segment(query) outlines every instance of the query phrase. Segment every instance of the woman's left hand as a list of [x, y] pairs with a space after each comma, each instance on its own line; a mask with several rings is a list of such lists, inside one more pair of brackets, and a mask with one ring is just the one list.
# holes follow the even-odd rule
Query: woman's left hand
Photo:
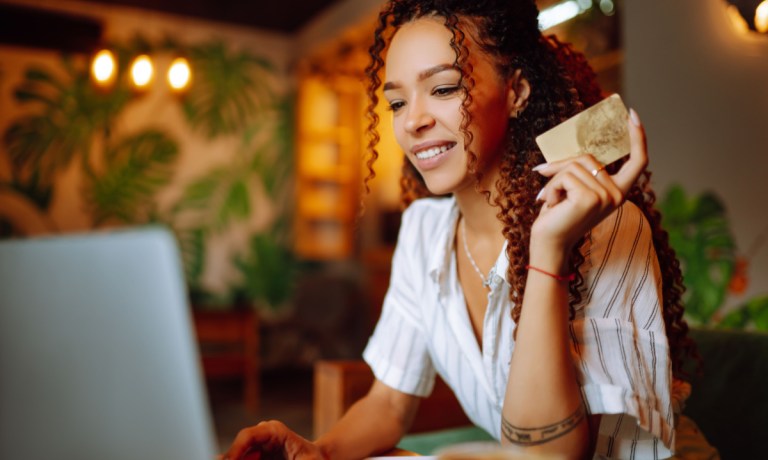
[[630, 137], [631, 148], [628, 160], [615, 175], [610, 175], [592, 155], [580, 155], [573, 158], [552, 163], [538, 169], [539, 173], [552, 178], [544, 188], [539, 198], [543, 205], [539, 215], [533, 225], [531, 238], [538, 243], [546, 242], [547, 246], [554, 244], [565, 250], [569, 250], [575, 242], [623, 203], [624, 197], [647, 166], [648, 158], [644, 130], [635, 111], [631, 110], [627, 123]]

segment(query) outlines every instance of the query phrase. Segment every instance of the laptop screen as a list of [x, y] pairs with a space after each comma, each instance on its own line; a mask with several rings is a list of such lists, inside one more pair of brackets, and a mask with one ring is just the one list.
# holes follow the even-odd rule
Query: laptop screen
[[162, 228], [155, 227], [78, 235], [0, 241], [0, 458], [127, 459], [213, 459], [214, 437], [192, 326], [178, 250], [172, 233]]

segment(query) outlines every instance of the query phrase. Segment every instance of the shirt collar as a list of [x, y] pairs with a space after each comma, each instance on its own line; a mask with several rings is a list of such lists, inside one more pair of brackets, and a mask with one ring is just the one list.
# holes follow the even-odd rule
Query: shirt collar
[[434, 234], [436, 239], [436, 250], [429, 261], [428, 270], [429, 275], [433, 282], [438, 283], [448, 268], [451, 261], [452, 245], [455, 238], [457, 222], [459, 215], [459, 210], [454, 196], [450, 196], [447, 200], [450, 200], [450, 209], [447, 218], [444, 222], [439, 222], [437, 226], [434, 230]]

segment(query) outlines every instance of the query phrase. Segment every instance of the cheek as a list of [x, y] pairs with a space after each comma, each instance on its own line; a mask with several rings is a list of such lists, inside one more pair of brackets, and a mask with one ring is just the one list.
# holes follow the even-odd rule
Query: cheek
[[406, 136], [404, 124], [404, 120], [402, 116], [394, 116], [392, 120], [392, 126], [394, 137], [398, 145], [405, 151], [405, 145]]

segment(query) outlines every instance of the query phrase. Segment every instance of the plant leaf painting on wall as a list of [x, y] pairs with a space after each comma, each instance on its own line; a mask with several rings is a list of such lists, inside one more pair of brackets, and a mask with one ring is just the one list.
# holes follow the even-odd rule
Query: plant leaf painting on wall
[[[248, 284], [257, 278], [253, 271], [259, 267], [276, 271], [272, 276], [292, 281], [293, 266], [275, 264], [273, 254], [290, 254], [289, 225], [293, 156], [290, 150], [292, 131], [287, 91], [276, 90], [277, 71], [271, 63], [247, 52], [228, 50], [225, 43], [218, 41], [183, 46], [170, 39], [155, 43], [138, 36], [126, 42], [110, 44], [118, 59], [119, 72], [110, 89], [100, 88], [91, 81], [88, 62], [83, 56], [61, 56], [58, 61], [49, 59], [50, 66], [32, 65], [26, 69], [12, 96], [21, 113], [4, 130], [2, 141], [11, 173], [0, 178], [0, 192], [13, 194], [13, 199], [22, 201], [52, 233], [73, 225], [61, 225], [62, 214], [51, 211], [57, 194], [76, 194], [90, 228], [161, 223], [174, 229], [181, 247], [188, 284], [193, 292], [205, 292], [208, 288], [200, 281], [207, 268], [212, 237], [226, 234], [233, 226], [253, 220], [256, 215], [269, 217], [260, 228], [249, 228], [248, 242], [241, 255], [229, 254], [231, 268], [241, 277], [226, 281], [225, 292], [216, 294], [223, 299], [248, 296], [283, 304], [287, 290], [269, 291]], [[194, 69], [193, 84], [184, 95], [166, 94], [154, 99], [165, 106], [176, 105], [186, 127], [168, 131], [166, 120], [152, 114], [125, 127], [128, 110], [151, 98], [131, 88], [126, 75], [130, 59], [139, 52], [185, 54]], [[229, 160], [214, 162], [180, 183], [176, 180], [184, 150], [177, 138], [185, 130], [210, 142], [225, 138], [234, 141]], [[24, 236], [22, 225], [0, 207], [3, 236]], [[62, 181], [62, 175], [77, 168], [77, 183]], [[157, 198], [164, 193], [174, 198], [162, 205]], [[173, 188], [181, 189], [178, 193], [166, 193]]]
[[112, 121], [131, 99], [130, 91], [119, 88], [108, 94], [100, 93], [91, 83], [86, 69], [79, 66], [71, 59], [64, 57], [61, 64], [64, 73], [60, 77], [50, 70], [38, 67], [29, 68], [25, 73], [24, 80], [14, 93], [14, 97], [18, 104], [29, 108], [30, 112], [11, 124], [5, 132], [3, 138], [11, 167], [11, 187], [34, 203], [41, 212], [45, 212], [50, 204], [56, 174], [67, 168], [74, 161], [78, 161], [86, 175], [92, 178], [96, 176], [93, 142], [94, 137], [100, 136], [107, 142]]
[[[194, 223], [178, 229], [189, 282], [192, 287], [193, 301], [205, 303], [241, 302], [227, 297], [258, 299], [267, 305], [283, 303], [290, 291], [281, 289], [282, 297], [264, 294], [266, 288], [257, 288], [253, 283], [255, 269], [264, 270], [273, 281], [292, 283], [296, 271], [291, 257], [287, 257], [285, 263], [266, 263], [264, 253], [253, 249], [265, 247], [267, 239], [277, 252], [289, 253], [290, 244], [287, 220], [290, 215], [293, 163], [291, 147], [292, 131], [291, 97], [277, 97], [270, 84], [274, 69], [268, 61], [242, 53], [231, 53], [218, 44], [209, 44], [190, 51], [190, 61], [200, 70], [195, 84], [183, 100], [184, 113], [189, 123], [210, 137], [234, 133], [239, 136], [239, 147], [234, 161], [229, 164], [211, 169], [191, 182], [173, 208], [172, 213]], [[253, 199], [263, 193], [277, 212], [270, 227], [251, 238], [248, 256], [235, 256], [234, 265], [241, 274], [241, 282], [235, 284], [230, 292], [219, 299], [213, 298], [200, 285], [206, 260], [206, 247], [198, 242], [248, 218], [253, 212], [264, 212]]]
[[85, 197], [91, 209], [95, 226], [110, 220], [115, 220], [126, 223], [147, 222], [153, 213], [153, 199], [158, 190], [169, 182], [174, 171], [173, 167], [178, 151], [178, 145], [164, 133], [153, 130], [148, 130], [123, 139], [117, 144], [106, 149], [105, 156], [106, 163], [104, 173], [97, 175], [90, 175], [86, 179]]
[[236, 133], [248, 128], [255, 118], [260, 116], [268, 118], [275, 105], [277, 98], [268, 83], [274, 69], [267, 60], [245, 53], [230, 53], [220, 41], [190, 48], [190, 61], [197, 71], [196, 82], [187, 94], [182, 103], [184, 111], [193, 128], [203, 130], [210, 139], [225, 134]]

